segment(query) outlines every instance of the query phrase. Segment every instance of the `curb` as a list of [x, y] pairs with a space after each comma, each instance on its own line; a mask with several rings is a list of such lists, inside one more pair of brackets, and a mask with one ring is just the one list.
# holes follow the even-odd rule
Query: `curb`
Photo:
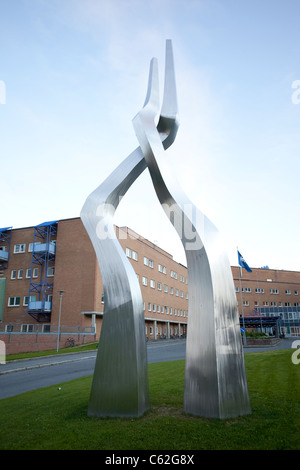
[[[4, 371], [0, 371], [0, 375], [3, 375], [15, 372], [25, 371], [26, 370], [30, 370], [58, 365], [67, 363], [72, 362], [80, 361], [96, 357], [97, 356], [87, 356], [89, 357], [85, 357], [77, 358], [79, 359], [73, 358], [68, 360], [52, 362], [43, 364], [39, 364], [31, 366], [26, 366], [14, 369], [12, 369]], [[31, 360], [29, 359], [22, 359], [25, 360]], [[75, 354], [77, 353], [73, 353], [71, 354]], [[33, 358], [31, 359], [35, 359], [37, 358]]]

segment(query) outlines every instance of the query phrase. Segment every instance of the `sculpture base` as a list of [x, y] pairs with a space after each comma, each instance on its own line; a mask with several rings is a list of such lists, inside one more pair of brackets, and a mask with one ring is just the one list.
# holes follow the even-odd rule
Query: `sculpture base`
[[89, 403], [88, 408], [88, 416], [93, 417], [138, 417], [143, 415], [150, 407], [149, 401], [147, 359], [147, 354], [144, 327], [143, 310], [135, 317], [132, 304], [128, 303], [121, 306], [104, 314], [102, 327]]

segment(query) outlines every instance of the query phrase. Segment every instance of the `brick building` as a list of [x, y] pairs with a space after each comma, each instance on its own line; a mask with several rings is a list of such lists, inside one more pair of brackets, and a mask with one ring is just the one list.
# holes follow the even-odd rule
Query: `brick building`
[[[58, 335], [60, 339], [60, 347], [65, 344], [67, 336], [72, 335], [77, 343], [98, 339], [100, 335], [104, 303], [102, 280], [94, 250], [80, 218], [75, 218], [43, 223], [37, 226], [15, 229], [8, 227], [0, 229], [0, 340], [5, 341], [8, 354], [20, 350], [54, 349]], [[144, 303], [145, 325], [145, 335], [150, 339], [187, 334], [188, 310], [188, 285], [187, 268], [174, 260], [172, 255], [126, 227], [116, 227], [116, 234], [138, 277]], [[300, 289], [300, 273], [296, 272], [254, 268], [250, 274], [244, 270], [240, 279], [238, 267], [232, 267], [232, 271], [240, 314], [249, 315], [254, 309], [266, 315], [280, 315], [282, 319], [282, 326], [287, 334], [299, 335], [300, 319], [299, 295]], [[59, 291], [64, 292], [61, 297]]]
[[[69, 333], [79, 333], [75, 337], [76, 342], [98, 339], [100, 335], [104, 303], [102, 280], [94, 250], [80, 218], [75, 218], [44, 223], [34, 227], [15, 229], [7, 227], [0, 230], [0, 323], [0, 333], [11, 333], [7, 347], [8, 353], [22, 348], [22, 343], [28, 343], [24, 348], [41, 349], [41, 340], [47, 338], [47, 344], [43, 344], [43, 348], [50, 349], [54, 347], [59, 327], [62, 335], [61, 346]], [[126, 227], [116, 227], [116, 234], [138, 277], [144, 302], [145, 320], [145, 333], [148, 339], [185, 335], [188, 315], [188, 288], [186, 267], [176, 262], [170, 254]], [[8, 343], [7, 335], [0, 338]], [[59, 291], [63, 292], [63, 297], [59, 296]]]
[[244, 268], [240, 277], [240, 267], [232, 267], [232, 270], [240, 315], [250, 316], [254, 312], [266, 317], [275, 316], [279, 316], [281, 320], [280, 325], [281, 331], [288, 335], [300, 336], [300, 272], [296, 271], [277, 270], [266, 268], [251, 268], [252, 272], [247, 272]]

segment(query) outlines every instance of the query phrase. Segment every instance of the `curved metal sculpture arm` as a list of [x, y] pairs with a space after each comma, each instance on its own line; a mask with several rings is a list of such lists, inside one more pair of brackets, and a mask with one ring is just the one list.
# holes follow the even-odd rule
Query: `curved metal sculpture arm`
[[162, 109], [159, 113], [158, 71], [156, 58], [151, 61], [147, 95], [143, 108], [132, 121], [140, 145], [88, 198], [81, 212], [81, 217], [95, 248], [103, 280], [105, 300], [104, 315], [101, 334], [101, 345], [97, 357], [88, 414], [99, 416], [140, 416], [148, 407], [147, 371], [143, 313], [141, 293], [136, 276], [114, 233], [113, 216], [122, 196], [147, 166], [158, 198], [180, 237], [186, 253], [189, 283], [189, 320], [186, 353], [186, 364], [184, 406], [185, 411], [198, 415], [223, 418], [249, 413], [250, 408], [239, 327], [239, 322], [232, 276], [229, 262], [218, 232], [212, 223], [194, 206], [181, 189], [165, 156], [165, 150], [173, 143], [179, 126], [174, 68], [171, 41], [167, 41], [166, 50], [165, 83]]
[[[139, 285], [136, 275], [115, 234], [113, 220], [114, 214], [121, 199], [139, 175], [143, 172], [147, 165], [140, 147], [133, 151], [94, 192], [89, 195], [81, 211], [81, 218], [94, 247], [102, 277], [105, 303], [99, 350], [97, 356], [88, 413], [92, 416], [139, 416], [149, 407], [146, 351], [145, 340], [143, 303]], [[173, 142], [177, 131], [172, 124], [168, 108], [168, 116], [161, 116], [159, 137], [167, 147]], [[166, 74], [167, 83], [170, 75]], [[147, 94], [145, 103], [149, 99]]]
[[[111, 173], [101, 185], [93, 191], [87, 199], [81, 211], [81, 218], [94, 246], [100, 267], [106, 264], [105, 261], [107, 258], [107, 263], [112, 263], [112, 249], [118, 254], [118, 261], [126, 265], [126, 269], [133, 271], [129, 262], [124, 254], [120, 244], [115, 235], [113, 220], [114, 214], [123, 196], [147, 166], [142, 149], [138, 147]], [[157, 133], [158, 137], [164, 148], [168, 148], [173, 143], [177, 133], [178, 127], [178, 117], [176, 93], [172, 48], [171, 40], [167, 40], [166, 45], [165, 79], [164, 96], [162, 110], [158, 122]], [[110, 285], [112, 280], [110, 270], [101, 269], [104, 287]], [[145, 100], [145, 107], [148, 103], [153, 89], [151, 82], [152, 72], [150, 67], [148, 84], [148, 88]], [[98, 243], [103, 239], [107, 239], [111, 240], [108, 247], [108, 243]], [[118, 270], [114, 270], [117, 278], [119, 275]], [[106, 282], [106, 276], [109, 276], [108, 282]]]
[[218, 231], [206, 216], [193, 205], [182, 190], [165, 156], [164, 147], [155, 124], [159, 115], [158, 78], [157, 60], [152, 60], [150, 72], [148, 99], [142, 109], [133, 120], [133, 125], [147, 164], [157, 196], [171, 222], [174, 226], [183, 244], [187, 260], [189, 289], [189, 317], [186, 353], [186, 367], [184, 409], [189, 413], [203, 416], [225, 418], [250, 412], [248, 392], [243, 357], [236, 300], [230, 265]]

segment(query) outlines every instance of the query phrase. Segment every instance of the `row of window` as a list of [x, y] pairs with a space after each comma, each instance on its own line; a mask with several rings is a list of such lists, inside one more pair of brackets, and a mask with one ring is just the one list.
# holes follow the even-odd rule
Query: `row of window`
[[[183, 332], [183, 328], [175, 327], [170, 326], [169, 330], [170, 336], [177, 335], [181, 335]], [[156, 327], [156, 334], [162, 336], [162, 335], [166, 336], [167, 334], [167, 327], [163, 327], [159, 326], [161, 327]], [[153, 326], [149, 326], [149, 335], [152, 336], [154, 331], [154, 327]], [[148, 333], [148, 328], [146, 324], [145, 328], [146, 336]]]
[[[251, 293], [252, 291], [251, 287], [242, 287], [242, 289], [241, 291], [247, 293]], [[265, 293], [265, 292], [264, 288], [255, 288], [255, 293]], [[270, 294], [279, 294], [279, 289], [271, 289], [269, 290]], [[286, 289], [284, 294], [291, 295], [291, 293], [292, 293], [290, 289]], [[238, 285], [237, 287], [236, 285], [235, 289], [236, 293], [240, 291]], [[294, 290], [294, 294], [297, 295], [299, 295], [299, 291], [298, 290]]]
[[[148, 303], [148, 312], [167, 314], [173, 315], [173, 311], [175, 316], [187, 317], [189, 312], [182, 309], [179, 309], [167, 306], [156, 304], [149, 302]], [[143, 302], [144, 310], [145, 312], [146, 308], [145, 302]]]
[[[24, 243], [20, 243], [22, 244], [16, 244], [15, 243], [13, 252], [16, 254], [21, 253], [25, 253], [26, 251], [26, 244]], [[37, 245], [41, 244], [41, 242], [36, 242], [34, 243], [29, 243], [28, 248], [28, 252], [32, 252], [33, 250], [33, 246], [34, 244]], [[6, 251], [6, 246], [2, 246], [1, 245], [0, 250], [5, 251]], [[51, 240], [51, 243], [55, 244], [56, 242], [56, 240]]]
[[[15, 270], [15, 269], [11, 271], [11, 278], [12, 280], [17, 279], [23, 279], [24, 271], [23, 269], [21, 269]], [[51, 266], [47, 268], [47, 277], [51, 277], [54, 276], [54, 272], [55, 270], [54, 266]], [[25, 269], [25, 278], [31, 279], [31, 268]], [[39, 273], [39, 268], [33, 268], [32, 276], [33, 278], [37, 278]]]
[[[132, 249], [126, 248], [125, 252], [127, 257], [132, 259], [136, 261], [138, 261], [138, 253]], [[154, 267], [154, 261], [145, 256], [144, 257], [144, 265], [149, 267], [153, 269]], [[158, 271], [164, 274], [167, 274], [167, 268], [161, 264], [158, 264]], [[178, 276], [177, 272], [172, 270], [170, 272], [170, 276], [175, 279], [178, 279]], [[179, 280], [182, 282], [187, 284], [187, 276], [186, 278], [180, 274], [179, 276]]]
[[[21, 327], [20, 331], [23, 333], [28, 333], [36, 331], [37, 325], [29, 324], [22, 324]], [[47, 333], [51, 331], [50, 330], [51, 325], [49, 324], [42, 324], [41, 327], [43, 333]], [[5, 331], [8, 332], [12, 332], [14, 329], [14, 325], [12, 324], [9, 324], [5, 325]]]
[[[8, 306], [11, 307], [19, 307], [21, 304], [21, 297], [19, 296], [12, 296], [8, 298]], [[24, 296], [23, 299], [23, 306], [28, 306], [29, 300], [29, 296]], [[52, 300], [52, 295], [50, 294], [46, 296], [45, 300], [49, 302], [53, 301]], [[30, 296], [30, 300], [31, 302], [35, 302], [36, 300], [36, 296]]]
[[[264, 306], [268, 306], [275, 307], [280, 306], [278, 307], [287, 306], [292, 306], [291, 303], [292, 302], [284, 302], [284, 306], [282, 302], [276, 302], [263, 301], [261, 306], [258, 301], [255, 301], [254, 304], [255, 307]], [[243, 300], [243, 306], [249, 306], [250, 304], [251, 303], [247, 300]], [[294, 306], [300, 306], [300, 303], [295, 301]]]
[[[175, 290], [172, 286], [170, 287], [166, 284], [162, 285], [162, 283], [161, 282], [157, 282], [157, 288], [159, 291], [163, 291], [162, 290], [166, 293], [170, 292], [172, 296], [175, 292], [175, 296], [179, 296], [184, 299], [184, 293], [181, 289], [179, 294], [179, 289], [175, 288]], [[142, 285], [144, 286], [148, 286], [148, 278], [144, 276], [142, 278]], [[150, 279], [150, 283], [149, 284], [151, 288], [155, 288], [156, 284], [156, 280]], [[188, 299], [188, 293], [186, 293], [185, 298]], [[137, 275], [137, 276], [139, 280], [139, 275]]]

